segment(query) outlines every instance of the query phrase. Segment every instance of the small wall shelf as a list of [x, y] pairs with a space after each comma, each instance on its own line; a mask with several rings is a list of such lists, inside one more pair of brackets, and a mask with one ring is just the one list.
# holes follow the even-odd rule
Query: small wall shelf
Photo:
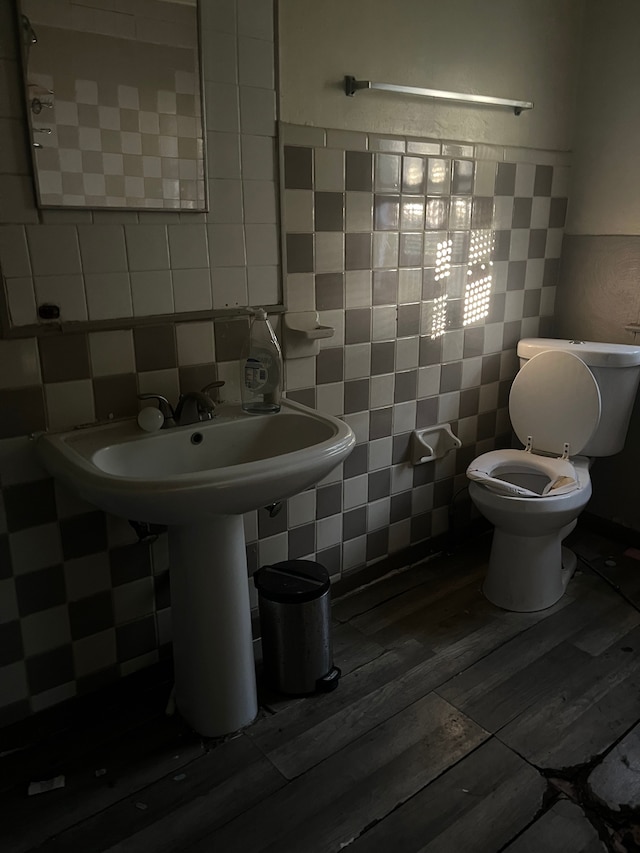
[[318, 311], [308, 311], [306, 312], [292, 312], [284, 314], [284, 342], [286, 359], [300, 358], [318, 355], [320, 340], [332, 337], [335, 333], [335, 329], [328, 326], [320, 325]]
[[410, 461], [414, 465], [432, 461], [443, 457], [453, 450], [462, 446], [460, 439], [453, 434], [450, 424], [442, 424], [422, 429], [416, 430], [412, 433], [410, 445]]

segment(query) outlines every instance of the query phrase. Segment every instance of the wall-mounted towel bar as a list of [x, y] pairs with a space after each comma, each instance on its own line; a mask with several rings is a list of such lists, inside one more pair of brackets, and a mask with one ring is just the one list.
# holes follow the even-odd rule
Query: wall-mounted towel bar
[[345, 76], [344, 81], [346, 96], [353, 96], [358, 90], [375, 89], [430, 98], [466, 103], [513, 108], [515, 115], [519, 115], [524, 110], [533, 109], [533, 102], [507, 99], [489, 96], [453, 92], [423, 88], [360, 80], [352, 76]]

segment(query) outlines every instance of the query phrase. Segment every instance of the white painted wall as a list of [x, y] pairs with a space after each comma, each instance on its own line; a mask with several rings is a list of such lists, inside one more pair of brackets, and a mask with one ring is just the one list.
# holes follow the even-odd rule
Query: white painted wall
[[[584, 0], [382, 0], [280, 0], [280, 53], [281, 119], [286, 122], [386, 134], [403, 134], [560, 150], [570, 149]], [[345, 73], [363, 79], [535, 101], [535, 109], [516, 118], [511, 111], [444, 105], [422, 99], [379, 92], [366, 92], [347, 99], [342, 86]]]
[[576, 124], [573, 178], [567, 232], [574, 234], [640, 234], [640, 158], [638, 154], [638, 140], [640, 136], [640, 3], [636, 0], [588, 0], [586, 7], [584, 49], [581, 71]]

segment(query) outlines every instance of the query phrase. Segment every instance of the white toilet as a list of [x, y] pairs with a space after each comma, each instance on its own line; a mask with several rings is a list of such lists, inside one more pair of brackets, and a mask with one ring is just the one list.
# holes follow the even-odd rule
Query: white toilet
[[495, 450], [477, 457], [467, 469], [470, 496], [481, 513], [495, 526], [489, 568], [482, 591], [492, 603], [507, 610], [527, 612], [548, 608], [561, 598], [576, 567], [576, 557], [560, 543], [574, 528], [591, 495], [590, 458], [615, 454], [623, 447], [640, 376], [640, 346], [529, 338], [519, 341], [520, 370], [514, 379], [509, 398], [509, 410], [513, 429], [526, 449]]

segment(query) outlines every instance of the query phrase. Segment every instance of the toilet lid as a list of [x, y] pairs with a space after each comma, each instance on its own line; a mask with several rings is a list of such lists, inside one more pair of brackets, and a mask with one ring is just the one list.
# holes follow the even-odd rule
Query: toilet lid
[[525, 363], [514, 379], [509, 397], [509, 410], [513, 429], [524, 446], [531, 435], [534, 450], [561, 456], [564, 451], [565, 442], [569, 444], [569, 455], [574, 456], [580, 453], [596, 430], [600, 419], [601, 407], [600, 393], [596, 380], [586, 364], [574, 354], [564, 351], [546, 351], [538, 354]]

